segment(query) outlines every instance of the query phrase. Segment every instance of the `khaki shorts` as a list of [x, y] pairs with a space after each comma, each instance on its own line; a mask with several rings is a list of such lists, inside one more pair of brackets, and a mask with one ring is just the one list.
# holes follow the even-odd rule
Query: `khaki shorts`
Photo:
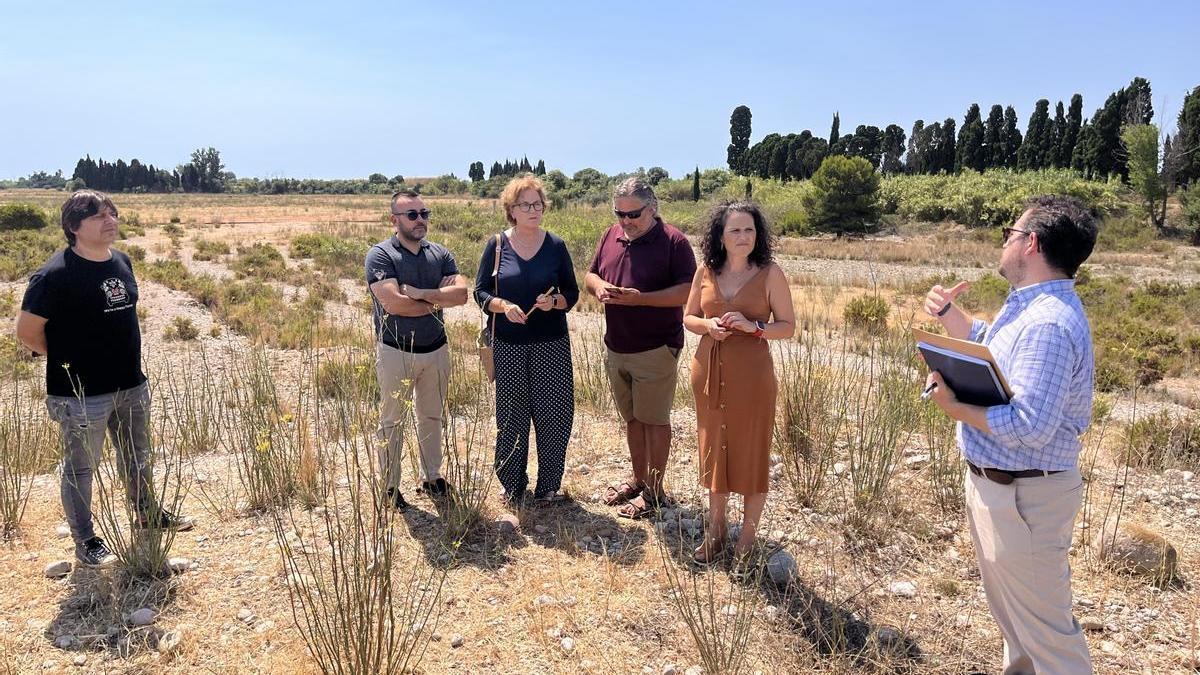
[[669, 425], [676, 384], [679, 349], [665, 346], [646, 351], [622, 355], [606, 348], [606, 370], [618, 410], [625, 421], [637, 420], [650, 425]]

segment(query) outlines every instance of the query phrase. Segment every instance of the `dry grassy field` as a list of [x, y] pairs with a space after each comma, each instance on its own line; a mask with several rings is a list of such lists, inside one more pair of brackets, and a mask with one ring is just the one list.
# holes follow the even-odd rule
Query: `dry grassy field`
[[[118, 486], [102, 478], [95, 498], [101, 532], [134, 568], [46, 576], [46, 566], [72, 557], [59, 500], [56, 429], [46, 418], [39, 362], [5, 349], [0, 436], [4, 495], [28, 495], [23, 515], [0, 547], [0, 672], [224, 673], [373, 672], [405, 668], [421, 673], [995, 672], [1000, 660], [1000, 635], [987, 609], [962, 506], [963, 469], [949, 423], [917, 398], [923, 379], [905, 330], [928, 322], [917, 308], [933, 279], [966, 278], [978, 282], [963, 303], [984, 315], [996, 310], [1006, 288], [991, 273], [1000, 252], [991, 233], [947, 224], [908, 224], [866, 240], [783, 239], [778, 246], [802, 327], [794, 340], [774, 347], [780, 395], [770, 494], [757, 567], [744, 579], [722, 565], [698, 570], [688, 558], [702, 534], [703, 500], [697, 484], [695, 425], [684, 357], [673, 417], [674, 445], [666, 484], [679, 503], [647, 521], [624, 521], [600, 501], [605, 487], [623, 479], [628, 462], [620, 419], [612, 411], [603, 370], [603, 320], [593, 299], [570, 314], [578, 404], [564, 484], [571, 501], [510, 512], [491, 473], [493, 393], [473, 354], [479, 311], [473, 304], [446, 313], [453, 357], [446, 439], [448, 477], [460, 490], [449, 504], [406, 492], [414, 506], [402, 514], [381, 509], [373, 498], [375, 394], [369, 304], [360, 265], [369, 243], [389, 236], [385, 196], [119, 195], [124, 249], [137, 260], [144, 357], [153, 388], [157, 482], [164, 500], [198, 519], [197, 528], [165, 542], [130, 539]], [[1093, 324], [1139, 317], [1162, 338], [1147, 348], [1097, 332], [1106, 377], [1081, 462], [1087, 492], [1071, 554], [1077, 616], [1085, 625], [1097, 672], [1190, 672], [1200, 665], [1200, 608], [1192, 575], [1200, 560], [1200, 328], [1199, 257], [1195, 249], [1161, 242], [1149, 251], [1099, 249], [1086, 274]], [[464, 272], [473, 275], [484, 239], [503, 224], [494, 202], [434, 198], [430, 239], [448, 244]], [[1171, 573], [1121, 571], [1102, 558], [1097, 541], [1116, 524], [1171, 543], [1179, 558]], [[547, 213], [547, 227], [564, 235], [580, 271], [610, 216], [601, 208], [572, 207]], [[26, 284], [16, 272], [0, 284], [0, 319], [8, 336]], [[0, 198], [58, 209], [63, 193], [13, 190]], [[691, 230], [704, 205], [663, 204], [667, 219]]]

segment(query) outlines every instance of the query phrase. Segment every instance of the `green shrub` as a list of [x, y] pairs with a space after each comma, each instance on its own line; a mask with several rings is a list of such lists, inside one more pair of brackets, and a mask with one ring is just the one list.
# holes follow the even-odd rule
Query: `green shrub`
[[25, 230], [34, 230], [46, 227], [50, 224], [49, 216], [43, 210], [35, 205], [18, 203], [11, 203], [0, 206], [0, 231]]
[[1162, 251], [1170, 248], [1169, 243], [1157, 240], [1154, 228], [1141, 217], [1134, 214], [1104, 218], [1099, 225], [1095, 250], [1099, 252], [1129, 252]]
[[864, 330], [872, 334], [881, 334], [887, 330], [887, 319], [890, 309], [886, 301], [881, 297], [874, 295], [854, 297], [846, 306], [843, 312], [843, 318], [847, 325], [853, 328]]
[[144, 248], [135, 244], [128, 244], [121, 247], [133, 262], [143, 262], [146, 256], [146, 252]]
[[230, 248], [228, 244], [222, 241], [215, 241], [203, 239], [195, 239], [195, 251], [193, 255], [193, 260], [204, 261], [210, 261], [230, 253]]
[[937, 222], [949, 220], [970, 226], [1005, 226], [1015, 221], [1030, 198], [1045, 194], [1060, 194], [1074, 196], [1106, 216], [1129, 209], [1128, 192], [1118, 181], [1111, 182], [1089, 181], [1071, 170], [1018, 171], [990, 170], [981, 174], [973, 171], [966, 171], [956, 175], [893, 175], [882, 179], [880, 186], [880, 200], [885, 213], [895, 213], [908, 220]]
[[811, 191], [804, 195], [803, 202], [813, 228], [823, 231], [842, 232], [865, 232], [877, 223], [880, 215], [879, 194], [879, 176], [868, 161], [859, 157], [847, 157], [839, 155], [832, 155], [826, 158], [811, 179]]
[[171, 324], [164, 331], [163, 338], [168, 340], [190, 341], [199, 338], [199, 330], [195, 325], [190, 318], [182, 316], [175, 316]]
[[779, 235], [804, 236], [810, 236], [816, 233], [810, 223], [806, 213], [802, 211], [787, 211], [779, 217], [775, 219], [775, 229]]
[[231, 266], [234, 272], [241, 278], [251, 277], [261, 279], [282, 280], [288, 277], [288, 271], [281, 253], [273, 245], [262, 243], [255, 243], [248, 247], [239, 247], [238, 255]]
[[316, 389], [320, 395], [327, 398], [377, 400], [379, 393], [377, 374], [364, 360], [358, 359], [333, 358], [322, 362], [319, 366], [315, 378]]
[[1126, 439], [1128, 454], [1126, 460], [1131, 466], [1146, 467], [1159, 470], [1175, 465], [1194, 468], [1200, 465], [1200, 416], [1174, 417], [1165, 411], [1132, 422], [1126, 429]]
[[1200, 245], [1200, 179], [1193, 182], [1185, 189], [1179, 191], [1178, 196], [1181, 206], [1181, 215], [1183, 222], [1183, 229], [1190, 232], [1190, 240], [1193, 245]]
[[1010, 292], [1011, 286], [1007, 280], [996, 274], [989, 272], [971, 283], [971, 287], [956, 300], [968, 312], [993, 312], [998, 311]]
[[350, 239], [323, 233], [299, 235], [290, 242], [290, 256], [294, 259], [307, 258], [312, 260], [317, 268], [344, 278], [361, 278], [363, 271], [363, 263], [367, 250], [372, 243], [365, 239]]
[[66, 244], [60, 233], [48, 229], [42, 230], [28, 230], [0, 233], [0, 280], [11, 281], [24, 279], [38, 268], [57, 250]]

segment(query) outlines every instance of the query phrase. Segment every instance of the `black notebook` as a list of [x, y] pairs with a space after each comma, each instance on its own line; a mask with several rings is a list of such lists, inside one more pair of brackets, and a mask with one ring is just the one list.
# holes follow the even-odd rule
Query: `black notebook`
[[1011, 398], [1011, 393], [1003, 376], [986, 346], [976, 343], [914, 330], [914, 335], [917, 339], [917, 345], [930, 371], [938, 371], [959, 400], [968, 404], [987, 407], [1007, 404]]

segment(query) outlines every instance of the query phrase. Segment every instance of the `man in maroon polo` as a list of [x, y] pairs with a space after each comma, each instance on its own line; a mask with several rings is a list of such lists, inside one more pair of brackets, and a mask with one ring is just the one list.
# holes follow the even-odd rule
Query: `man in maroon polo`
[[619, 515], [631, 518], [643, 518], [664, 499], [663, 481], [671, 442], [670, 414], [676, 385], [678, 356], [684, 344], [682, 315], [697, 264], [690, 243], [679, 230], [663, 221], [657, 214], [657, 200], [651, 186], [642, 179], [632, 176], [615, 189], [613, 204], [618, 221], [602, 235], [585, 281], [586, 288], [604, 305], [606, 325], [606, 369], [617, 406], [627, 425], [627, 438], [632, 464], [632, 478], [608, 489], [604, 503], [620, 507]]

